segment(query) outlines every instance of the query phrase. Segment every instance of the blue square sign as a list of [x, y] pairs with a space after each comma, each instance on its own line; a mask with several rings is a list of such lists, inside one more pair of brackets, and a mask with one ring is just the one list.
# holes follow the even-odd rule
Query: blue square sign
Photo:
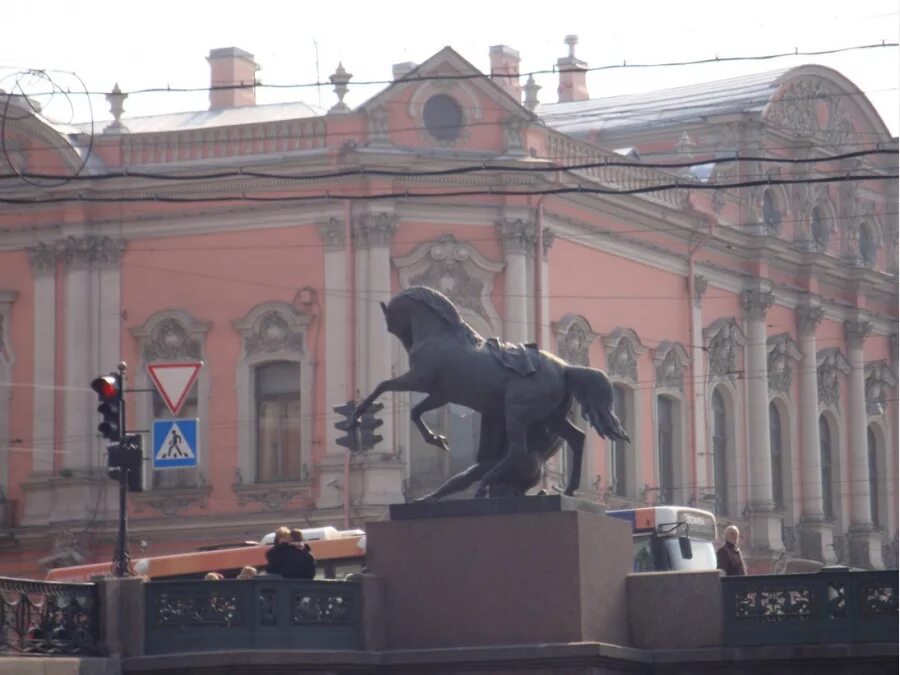
[[199, 454], [198, 431], [198, 419], [170, 419], [154, 420], [152, 427], [153, 444], [152, 465], [154, 470], [197, 467]]

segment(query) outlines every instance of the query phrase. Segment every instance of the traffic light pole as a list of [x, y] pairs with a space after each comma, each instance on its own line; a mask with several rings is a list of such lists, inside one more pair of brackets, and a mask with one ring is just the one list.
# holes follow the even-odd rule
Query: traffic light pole
[[[129, 556], [127, 544], [127, 473], [129, 468], [122, 466], [119, 470], [119, 508], [118, 531], [113, 560], [113, 572], [115, 577], [125, 577], [130, 575], [129, 564]], [[125, 403], [123, 397], [120, 407], [119, 419], [120, 443], [124, 441], [126, 425]], [[126, 379], [127, 364], [121, 361], [118, 365], [120, 391], [124, 394]]]

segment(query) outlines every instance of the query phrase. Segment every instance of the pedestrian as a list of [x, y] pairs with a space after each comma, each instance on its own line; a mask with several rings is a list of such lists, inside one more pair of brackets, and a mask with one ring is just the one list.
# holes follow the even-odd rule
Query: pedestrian
[[209, 572], [204, 576], [204, 580], [224, 580], [224, 576], [220, 573], [216, 572]]
[[293, 535], [290, 528], [283, 526], [276, 529], [274, 546], [266, 552], [267, 570], [268, 574], [276, 574], [289, 579], [312, 579], [315, 575], [315, 560], [307, 544], [302, 541], [302, 534], [296, 542], [297, 535]]
[[717, 550], [717, 567], [724, 572], [726, 576], [742, 576], [746, 575], [742, 554], [738, 544], [740, 536], [739, 529], [734, 525], [729, 525], [725, 530], [725, 543]]
[[237, 577], [238, 580], [251, 579], [256, 577], [258, 573], [256, 568], [248, 565], [243, 567]]

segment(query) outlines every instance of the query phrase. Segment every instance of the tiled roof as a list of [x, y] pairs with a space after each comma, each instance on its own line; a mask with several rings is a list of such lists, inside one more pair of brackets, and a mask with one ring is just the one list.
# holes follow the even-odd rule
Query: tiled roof
[[687, 122], [705, 116], [728, 113], [761, 111], [773, 95], [782, 76], [789, 68], [741, 77], [643, 93], [562, 103], [540, 105], [536, 110], [537, 115], [550, 127], [560, 132], [572, 135], [580, 135], [594, 130], [617, 131], [638, 127], [651, 128]]

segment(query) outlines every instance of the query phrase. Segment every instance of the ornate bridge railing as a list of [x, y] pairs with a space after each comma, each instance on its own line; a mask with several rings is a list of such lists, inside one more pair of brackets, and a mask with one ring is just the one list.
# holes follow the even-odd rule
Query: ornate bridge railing
[[0, 578], [0, 655], [34, 655], [38, 656], [57, 655], [98, 655], [99, 611], [97, 589], [93, 583], [57, 583], [5, 578]]
[[896, 571], [867, 572], [840, 570], [832, 570], [809, 574], [773, 575], [722, 578], [725, 639], [726, 645], [802, 644], [880, 642], [896, 642], [898, 631], [898, 576]]
[[248, 580], [150, 582], [145, 584], [145, 654], [153, 654], [244, 649], [361, 649], [363, 645], [361, 586], [356, 582], [334, 581], [301, 581], [263, 578]]

